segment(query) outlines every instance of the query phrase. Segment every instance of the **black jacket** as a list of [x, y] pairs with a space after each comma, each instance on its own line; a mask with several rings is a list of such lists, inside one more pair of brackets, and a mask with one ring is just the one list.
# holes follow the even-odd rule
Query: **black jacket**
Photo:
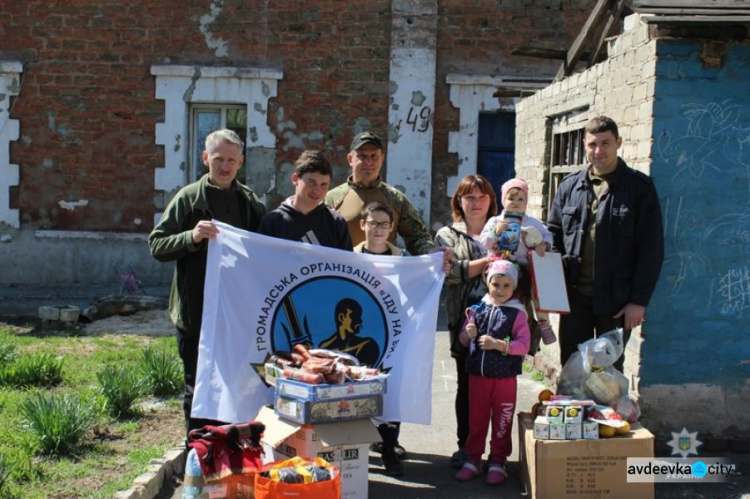
[[[663, 259], [663, 232], [660, 206], [656, 190], [650, 177], [628, 167], [622, 159], [618, 158], [618, 167], [608, 180], [609, 188], [602, 196], [597, 212], [596, 227], [596, 248], [594, 256], [594, 288], [593, 305], [595, 313], [615, 313], [628, 303], [647, 306], [657, 283]], [[548, 229], [553, 235], [555, 247], [563, 256], [569, 286], [575, 287], [578, 279], [584, 236], [590, 224], [588, 206], [592, 201], [593, 194], [589, 186], [588, 169], [565, 176], [559, 186], [547, 222]]]
[[286, 200], [276, 209], [268, 213], [261, 222], [257, 232], [261, 234], [294, 241], [300, 241], [343, 250], [352, 251], [352, 242], [346, 220], [339, 214], [322, 203], [306, 214], [301, 213], [292, 206], [292, 196]]

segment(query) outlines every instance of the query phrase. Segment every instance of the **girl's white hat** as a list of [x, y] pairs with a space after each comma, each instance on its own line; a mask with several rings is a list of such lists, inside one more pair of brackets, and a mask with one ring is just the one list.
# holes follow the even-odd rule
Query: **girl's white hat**
[[517, 287], [518, 275], [518, 269], [517, 265], [510, 261], [506, 260], [495, 260], [488, 266], [487, 273], [487, 282], [489, 282], [494, 275], [506, 275], [511, 281], [515, 289]]

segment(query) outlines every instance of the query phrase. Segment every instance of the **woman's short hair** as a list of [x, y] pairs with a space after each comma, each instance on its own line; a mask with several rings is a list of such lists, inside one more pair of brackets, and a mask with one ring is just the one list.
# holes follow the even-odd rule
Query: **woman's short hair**
[[476, 188], [482, 193], [490, 196], [490, 204], [487, 215], [487, 219], [497, 214], [498, 207], [495, 193], [491, 183], [486, 178], [481, 175], [470, 174], [464, 177], [459, 183], [451, 199], [452, 217], [455, 222], [459, 222], [464, 221], [465, 215], [461, 206], [461, 197], [470, 193]]

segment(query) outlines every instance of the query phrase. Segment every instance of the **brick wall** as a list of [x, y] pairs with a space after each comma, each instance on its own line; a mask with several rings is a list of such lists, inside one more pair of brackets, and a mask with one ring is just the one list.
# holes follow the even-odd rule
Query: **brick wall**
[[[24, 66], [21, 94], [14, 99], [11, 115], [21, 122], [21, 139], [11, 145], [11, 161], [20, 164], [21, 185], [11, 188], [11, 207], [20, 209], [22, 226], [49, 229], [97, 231], [148, 232], [153, 215], [153, 171], [163, 163], [163, 152], [154, 143], [154, 125], [163, 120], [164, 104], [154, 98], [154, 79], [148, 72], [152, 64], [175, 64], [267, 67], [284, 71], [277, 97], [270, 102], [269, 123], [277, 138], [276, 187], [266, 197], [272, 207], [290, 192], [288, 176], [293, 161], [304, 147], [325, 148], [335, 165], [335, 183], [343, 180], [349, 172], [345, 157], [351, 136], [365, 128], [387, 132], [391, 2], [386, 0], [349, 2], [317, 0], [303, 5], [288, 2], [230, 1], [208, 5], [192, 1], [133, 1], [126, 5], [88, 2], [48, 2], [33, 0], [5, 4], [0, 20], [5, 29], [0, 46], [0, 58], [21, 61]], [[455, 172], [456, 158], [447, 152], [447, 133], [458, 125], [456, 113], [449, 102], [445, 76], [448, 72], [489, 73], [552, 74], [558, 65], [549, 61], [511, 56], [509, 51], [532, 41], [558, 46], [568, 44], [584, 21], [590, 1], [463, 1], [439, 2], [437, 48], [438, 65], [432, 191], [435, 219], [446, 219], [445, 176]], [[61, 202], [79, 204], [72, 210], [61, 207]]]
[[[609, 43], [607, 60], [550, 86], [530, 97], [522, 100], [517, 107], [516, 154], [516, 172], [518, 176], [535, 179], [536, 183], [530, 184], [529, 212], [539, 214], [543, 212], [549, 175], [551, 123], [553, 118], [578, 110], [582, 112], [578, 118], [583, 123], [596, 115], [608, 115], [616, 121], [623, 141], [619, 154], [630, 166], [646, 173], [650, 172], [651, 158], [656, 58], [656, 43], [649, 38], [647, 26], [630, 20], [631, 27]], [[550, 366], [560, 366], [559, 347], [555, 343], [549, 347], [542, 346], [542, 355]], [[640, 345], [640, 337], [636, 334], [631, 345], [637, 355]], [[625, 366], [637, 377], [638, 363]]]
[[[440, 20], [438, 24], [438, 46], [436, 106], [436, 115], [433, 157], [432, 219], [435, 224], [450, 222], [449, 191], [445, 190], [450, 176], [457, 175], [458, 160], [455, 154], [448, 152], [448, 134], [459, 129], [459, 115], [450, 100], [450, 88], [445, 81], [448, 74], [457, 73], [495, 75], [548, 76], [551, 80], [560, 65], [559, 61], [517, 56], [510, 54], [514, 49], [531, 45], [559, 48], [568, 47], [583, 25], [594, 2], [567, 0], [506, 0], [501, 2], [460, 0], [440, 3]], [[512, 108], [517, 99], [506, 99], [502, 106]], [[517, 176], [524, 178], [527, 172], [517, 172]]]

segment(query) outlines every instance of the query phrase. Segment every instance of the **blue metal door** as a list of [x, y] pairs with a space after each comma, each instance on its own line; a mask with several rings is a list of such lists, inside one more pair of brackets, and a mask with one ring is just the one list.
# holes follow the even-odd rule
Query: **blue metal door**
[[497, 197], [498, 207], [502, 208], [501, 195], [501, 187], [504, 182], [515, 177], [514, 163], [515, 141], [515, 113], [509, 112], [500, 112], [496, 113], [480, 113], [479, 120], [478, 155], [477, 173], [483, 175], [492, 183]]

